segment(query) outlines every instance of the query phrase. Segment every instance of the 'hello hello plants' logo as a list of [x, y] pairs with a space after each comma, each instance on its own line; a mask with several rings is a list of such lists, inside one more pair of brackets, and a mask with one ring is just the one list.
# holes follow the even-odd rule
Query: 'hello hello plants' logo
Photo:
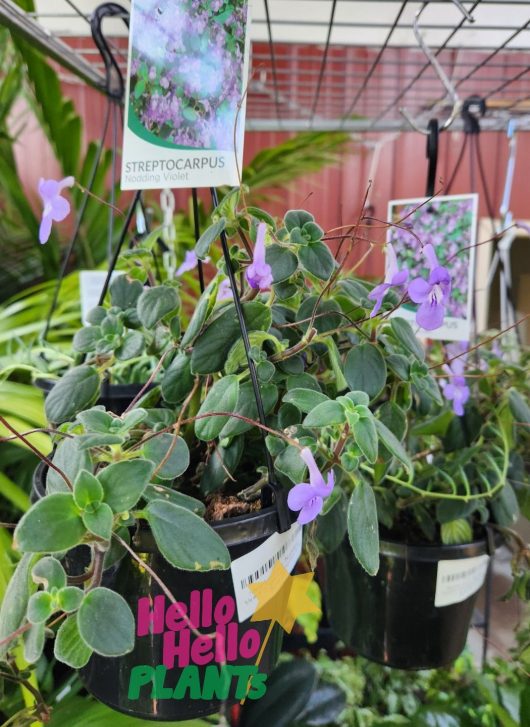
[[280, 562], [276, 562], [269, 579], [248, 586], [257, 600], [257, 606], [250, 622], [270, 621], [266, 632], [248, 624], [241, 624], [237, 619], [236, 600], [229, 594], [215, 599], [212, 588], [191, 591], [188, 603], [171, 601], [163, 595], [140, 598], [137, 605], [137, 639], [147, 640], [161, 639], [162, 664], [140, 664], [132, 668], [129, 679], [128, 698], [132, 701], [142, 698], [159, 699], [223, 700], [230, 699], [258, 699], [265, 694], [267, 674], [259, 671], [260, 663], [275, 624], [290, 632], [298, 615], [320, 611], [306, 593], [313, 576], [312, 572], [291, 577]]

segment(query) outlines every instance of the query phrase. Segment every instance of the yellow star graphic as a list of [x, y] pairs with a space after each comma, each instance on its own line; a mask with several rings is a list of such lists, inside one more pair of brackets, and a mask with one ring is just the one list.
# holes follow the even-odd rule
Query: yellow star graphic
[[308, 613], [319, 613], [321, 609], [308, 597], [308, 588], [315, 575], [311, 572], [291, 576], [279, 561], [277, 561], [268, 579], [262, 582], [247, 586], [258, 600], [258, 604], [250, 621], [259, 621], [268, 620], [279, 623], [286, 632], [290, 633], [298, 616]]
[[[249, 585], [247, 586], [258, 600], [257, 608], [251, 617], [251, 622], [269, 620], [270, 624], [262, 644], [255, 665], [259, 665], [275, 623], [279, 623], [286, 632], [290, 633], [298, 616], [309, 613], [320, 613], [320, 608], [308, 597], [308, 588], [315, 575], [311, 572], [291, 576], [278, 560], [274, 566], [269, 578], [265, 581]], [[251, 677], [247, 686], [247, 695], [250, 688]], [[239, 704], [244, 704], [246, 697], [244, 697]]]

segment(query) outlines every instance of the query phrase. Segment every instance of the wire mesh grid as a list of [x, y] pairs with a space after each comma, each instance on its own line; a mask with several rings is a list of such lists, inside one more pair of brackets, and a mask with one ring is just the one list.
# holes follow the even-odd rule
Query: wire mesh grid
[[[496, 129], [505, 128], [509, 117], [519, 116], [521, 128], [530, 127], [530, 4], [525, 0], [476, 0], [463, 4], [475, 21], [470, 23], [451, 0], [432, 0], [428, 3], [391, 0], [372, 2], [366, 0], [254, 0], [252, 4], [252, 51], [247, 103], [247, 128], [252, 129], [339, 129], [365, 131], [406, 130], [409, 126], [399, 111], [404, 106], [422, 126], [433, 114], [442, 118], [449, 114], [452, 104], [434, 69], [417, 43], [412, 30], [414, 15], [422, 6], [421, 31], [461, 98], [476, 95], [486, 100], [488, 107], [484, 128]], [[28, 14], [28, 24], [73, 51], [80, 67], [92, 69], [93, 85], [103, 86], [103, 63], [89, 33], [90, 14], [97, 4], [94, 0], [42, 0], [37, 6], [37, 12]], [[126, 67], [127, 41], [125, 25], [110, 19], [104, 29], [123, 71]], [[70, 80], [78, 71], [70, 63], [64, 77]], [[0, 2], [0, 20], [4, 20], [2, 6], [12, 6], [11, 0]], [[120, 4], [128, 11], [130, 0], [121, 0]]]

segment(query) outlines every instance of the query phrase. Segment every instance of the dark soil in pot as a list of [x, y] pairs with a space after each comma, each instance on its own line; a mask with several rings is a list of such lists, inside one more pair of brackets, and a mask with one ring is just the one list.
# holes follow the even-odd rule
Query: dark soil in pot
[[[104, 406], [106, 410], [117, 415], [122, 415], [129, 405], [146, 384], [115, 384], [103, 382], [101, 389], [101, 395], [96, 404]], [[57, 381], [43, 378], [34, 380], [35, 386], [43, 391], [45, 398], [49, 394], [56, 382]], [[151, 389], [153, 385], [150, 385], [147, 390]]]
[[[186, 610], [187, 615], [201, 634], [220, 633], [221, 639], [199, 638], [176, 613], [170, 601], [149, 574], [128, 554], [103, 574], [102, 584], [121, 594], [130, 605], [136, 620], [136, 642], [133, 652], [120, 657], [110, 658], [93, 655], [87, 666], [80, 673], [84, 685], [98, 700], [119, 711], [144, 719], [165, 721], [193, 719], [218, 712], [223, 703], [233, 704], [241, 699], [241, 689], [246, 690], [251, 667], [255, 664], [269, 626], [269, 621], [251, 623], [249, 619], [239, 624], [231, 571], [189, 572], [173, 568], [160, 554], [148, 529], [135, 536], [135, 551], [157, 574]], [[275, 506], [210, 523], [226, 543], [233, 560], [252, 551], [279, 529]], [[276, 624], [260, 659], [259, 674], [266, 675], [273, 670], [281, 650], [283, 631]], [[71, 575], [81, 574], [88, 564], [88, 548], [80, 546], [69, 554], [65, 567]], [[38, 499], [45, 494], [45, 466], [41, 462], [35, 473], [31, 497]], [[254, 674], [252, 683], [265, 684], [265, 680]], [[217, 650], [216, 641], [225, 645]]]
[[476, 600], [486, 571], [488, 559], [488, 544], [486, 538], [469, 544], [445, 546], [408, 546], [401, 543], [383, 540], [380, 546], [380, 569], [376, 576], [369, 576], [355, 558], [348, 541], [344, 540], [337, 550], [325, 557], [324, 591], [328, 618], [337, 635], [360, 655], [385, 665], [403, 669], [423, 669], [443, 667], [453, 662], [464, 648]]

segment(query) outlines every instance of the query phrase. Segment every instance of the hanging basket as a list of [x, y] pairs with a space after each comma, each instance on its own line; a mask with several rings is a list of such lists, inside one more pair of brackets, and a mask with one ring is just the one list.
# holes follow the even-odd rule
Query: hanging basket
[[474, 608], [489, 562], [489, 543], [485, 538], [469, 544], [442, 546], [408, 546], [400, 542], [382, 541], [380, 545], [380, 568], [376, 576], [369, 576], [357, 561], [347, 540], [343, 541], [338, 549], [325, 557], [325, 594], [328, 618], [337, 635], [359, 654], [375, 662], [400, 669], [424, 669], [444, 667], [452, 663], [464, 649]]
[[[126, 655], [111, 658], [94, 655], [80, 673], [84, 685], [91, 694], [111, 708], [138, 718], [160, 721], [177, 721], [202, 717], [219, 711], [223, 703], [232, 704], [240, 700], [248, 685], [249, 669], [257, 663], [269, 626], [269, 620], [253, 623], [248, 620], [239, 623], [231, 571], [188, 572], [172, 567], [159, 552], [150, 530], [146, 528], [134, 536], [133, 545], [136, 552], [156, 573], [183, 607], [186, 615], [200, 635], [194, 632], [150, 575], [127, 553], [103, 574], [102, 585], [122, 595], [131, 607], [136, 620], [135, 648]], [[275, 505], [250, 514], [215, 522], [211, 525], [227, 545], [232, 560], [251, 552], [278, 530], [278, 511]], [[265, 676], [272, 671], [280, 654], [283, 635], [282, 630], [276, 623], [260, 657], [256, 672]], [[63, 562], [69, 575], [81, 575], [90, 562], [87, 546], [79, 546], [67, 554]], [[46, 464], [40, 463], [33, 477], [32, 499], [40, 499], [45, 493]], [[263, 678], [253, 674], [253, 683], [263, 682]], [[219, 633], [213, 640], [206, 634]]]

